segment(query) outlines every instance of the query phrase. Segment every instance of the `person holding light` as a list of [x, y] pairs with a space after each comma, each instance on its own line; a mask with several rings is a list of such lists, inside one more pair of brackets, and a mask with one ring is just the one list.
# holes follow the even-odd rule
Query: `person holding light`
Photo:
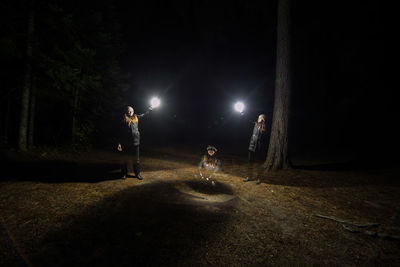
[[[266, 127], [265, 118], [265, 114], [259, 114], [258, 118], [256, 123], [255, 121], [252, 135], [250, 139], [250, 142], [248, 150], [248, 164], [250, 172], [250, 176], [257, 176], [256, 177], [257, 181], [256, 185], [261, 183], [259, 172], [257, 170], [257, 166], [253, 166], [259, 161], [262, 161], [266, 159], [267, 143]], [[242, 181], [247, 182], [249, 181], [254, 177], [248, 177]], [[255, 175], [253, 173], [255, 170]]]
[[126, 179], [128, 175], [128, 170], [132, 167], [136, 178], [142, 180], [143, 178], [140, 173], [139, 147], [140, 143], [139, 120], [151, 112], [154, 107], [150, 106], [147, 112], [139, 115], [135, 114], [133, 107], [127, 105], [126, 111], [123, 117], [122, 123], [117, 150], [123, 153], [123, 162], [121, 165], [121, 169], [122, 179]]

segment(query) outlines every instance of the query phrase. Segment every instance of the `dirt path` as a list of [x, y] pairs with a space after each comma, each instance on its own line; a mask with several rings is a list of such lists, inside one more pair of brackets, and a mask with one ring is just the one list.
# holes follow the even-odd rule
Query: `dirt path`
[[[19, 171], [7, 175], [3, 173], [0, 185], [0, 213], [2, 238], [0, 244], [0, 266], [32, 265], [36, 266], [51, 265], [69, 266], [73, 265], [170, 266], [214, 266], [323, 265], [348, 266], [371, 265], [393, 266], [400, 265], [400, 240], [392, 240], [388, 237], [399, 235], [399, 216], [400, 190], [397, 170], [342, 171], [296, 170], [263, 175], [261, 184], [242, 182], [248, 171], [241, 158], [222, 154], [223, 169], [215, 175], [216, 186], [200, 179], [196, 165], [200, 156], [182, 151], [172, 151], [166, 149], [157, 153], [150, 151], [142, 156], [144, 181], [133, 178], [124, 180], [118, 179], [118, 161], [112, 153], [99, 152], [76, 155], [38, 154], [18, 158], [8, 155], [6, 168]], [[360, 233], [352, 233], [340, 223], [312, 215], [319, 214], [357, 222], [377, 222], [380, 226], [367, 229], [355, 227]], [[378, 232], [381, 237], [368, 234]]]

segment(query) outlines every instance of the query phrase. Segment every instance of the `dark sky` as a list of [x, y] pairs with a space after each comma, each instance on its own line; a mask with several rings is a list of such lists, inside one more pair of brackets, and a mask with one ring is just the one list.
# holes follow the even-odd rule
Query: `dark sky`
[[[195, 138], [207, 143], [227, 141], [231, 144], [238, 142], [246, 148], [251, 128], [248, 121], [255, 120], [258, 113], [266, 113], [268, 118], [272, 117], [275, 67], [276, 27], [276, 1], [158, 1], [117, 1], [117, 6], [121, 14], [121, 21], [126, 49], [123, 60], [123, 68], [131, 74], [129, 82], [131, 87], [126, 98], [139, 112], [144, 110], [151, 96], [156, 93], [162, 97], [163, 105], [161, 109], [153, 113], [152, 118], [141, 125], [148, 136], [157, 135], [161, 129], [165, 138], [182, 140]], [[290, 135], [293, 144], [298, 147], [319, 146], [359, 146], [372, 145], [370, 139], [384, 136], [383, 132], [392, 132], [389, 123], [394, 105], [389, 88], [383, 81], [384, 40], [382, 7], [375, 1], [344, 1], [308, 3], [293, 1], [292, 16], [292, 56], [293, 92]], [[239, 98], [246, 103], [246, 113], [242, 118], [233, 112], [232, 105]]]

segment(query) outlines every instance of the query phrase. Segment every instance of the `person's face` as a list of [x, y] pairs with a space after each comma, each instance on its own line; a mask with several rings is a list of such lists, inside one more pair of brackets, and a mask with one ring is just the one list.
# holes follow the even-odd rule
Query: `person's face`
[[134, 112], [133, 108], [129, 108], [127, 111], [128, 116], [133, 116]]
[[213, 150], [208, 150], [208, 154], [211, 156], [213, 156], [215, 153], [215, 151]]
[[265, 122], [265, 120], [263, 116], [259, 116], [258, 119], [258, 123]]

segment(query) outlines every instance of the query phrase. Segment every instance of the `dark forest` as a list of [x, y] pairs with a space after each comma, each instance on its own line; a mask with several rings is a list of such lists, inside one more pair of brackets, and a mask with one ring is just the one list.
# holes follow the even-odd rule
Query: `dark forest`
[[[179, 266], [230, 265], [236, 266], [303, 265], [399, 265], [399, 188], [397, 106], [393, 85], [389, 83], [389, 39], [386, 33], [390, 17], [388, 7], [377, 1], [302, 2], [289, 0], [257, 1], [194, 1], [172, 0], [125, 1], [120, 0], [81, 1], [5, 0], [0, 5], [0, 57], [2, 63], [0, 101], [0, 152], [4, 166], [0, 181], [0, 225], [2, 230], [0, 266], [87, 265]], [[243, 110], [234, 106], [240, 100]], [[155, 96], [161, 105], [154, 104]]]

